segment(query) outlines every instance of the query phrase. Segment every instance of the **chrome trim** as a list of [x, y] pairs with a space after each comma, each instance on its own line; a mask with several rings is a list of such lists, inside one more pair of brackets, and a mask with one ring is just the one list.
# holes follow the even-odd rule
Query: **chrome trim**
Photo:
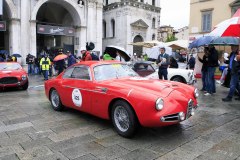
[[133, 90], [132, 88], [128, 93], [127, 97], [129, 97], [131, 93]]
[[[66, 88], [78, 89], [91, 92], [99, 93], [106, 94], [106, 92], [101, 91], [97, 90], [93, 90], [81, 88], [75, 87], [64, 85], [62, 86]], [[106, 87], [106, 89], [107, 89], [107, 88]]]
[[[176, 114], [167, 115], [160, 118], [161, 121], [164, 122], [179, 122], [180, 121], [179, 117], [179, 113], [174, 113]], [[177, 119], [175, 120], [168, 120], [170, 119]]]

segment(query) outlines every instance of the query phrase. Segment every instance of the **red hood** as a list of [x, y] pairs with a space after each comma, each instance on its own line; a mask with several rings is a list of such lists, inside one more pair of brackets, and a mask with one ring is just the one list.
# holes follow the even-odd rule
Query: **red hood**
[[111, 82], [110, 85], [117, 86], [121, 88], [126, 88], [130, 90], [133, 89], [140, 92], [145, 93], [149, 93], [157, 95], [157, 96], [166, 97], [175, 89], [172, 88], [179, 84], [177, 84], [173, 82], [167, 81], [154, 80], [152, 79], [150, 80], [146, 78], [136, 77], [131, 78], [117, 79]]
[[22, 70], [0, 70], [0, 77], [4, 77], [8, 76], [11, 77], [11, 76], [15, 77], [19, 76], [26, 75], [26, 72], [25, 71], [21, 69]]

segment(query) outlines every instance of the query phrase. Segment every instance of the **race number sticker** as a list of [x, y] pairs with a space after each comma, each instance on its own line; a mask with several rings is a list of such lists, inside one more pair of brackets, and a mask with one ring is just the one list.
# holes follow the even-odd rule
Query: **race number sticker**
[[81, 93], [79, 89], [74, 89], [72, 92], [72, 100], [75, 105], [79, 107], [81, 107], [82, 103], [82, 97]]

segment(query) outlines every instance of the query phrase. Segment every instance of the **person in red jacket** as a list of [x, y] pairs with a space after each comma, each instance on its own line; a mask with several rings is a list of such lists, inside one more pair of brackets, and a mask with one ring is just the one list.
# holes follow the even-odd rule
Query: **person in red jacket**
[[91, 61], [92, 59], [91, 53], [85, 49], [86, 48], [81, 47], [82, 61]]

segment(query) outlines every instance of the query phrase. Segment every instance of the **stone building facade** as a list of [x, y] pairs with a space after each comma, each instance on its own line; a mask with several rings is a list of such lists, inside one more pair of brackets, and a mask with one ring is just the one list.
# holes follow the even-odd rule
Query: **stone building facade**
[[103, 30], [102, 34], [103, 40], [103, 50], [108, 45], [114, 45], [122, 47], [126, 49], [130, 53], [128, 54], [136, 53], [139, 55], [143, 53], [143, 48], [130, 45], [128, 45], [132, 42], [136, 42], [156, 40], [157, 38], [157, 30], [160, 23], [160, 0], [104, 0], [103, 15]]
[[80, 47], [85, 46], [87, 42], [95, 42], [95, 50], [100, 51], [102, 50], [102, 19], [103, 0], [3, 0], [3, 15], [0, 16], [0, 22], [6, 22], [6, 31], [0, 31], [0, 50], [7, 50], [11, 53], [18, 53], [22, 55], [23, 64], [27, 54], [30, 53], [35, 56], [43, 49], [54, 49], [66, 47], [68, 49], [76, 53], [80, 51]]
[[189, 40], [192, 41], [199, 37], [206, 35], [219, 23], [224, 20], [231, 18], [233, 14], [237, 11], [238, 8], [240, 8], [240, 0], [191, 0], [190, 3], [190, 14], [189, 35]]

